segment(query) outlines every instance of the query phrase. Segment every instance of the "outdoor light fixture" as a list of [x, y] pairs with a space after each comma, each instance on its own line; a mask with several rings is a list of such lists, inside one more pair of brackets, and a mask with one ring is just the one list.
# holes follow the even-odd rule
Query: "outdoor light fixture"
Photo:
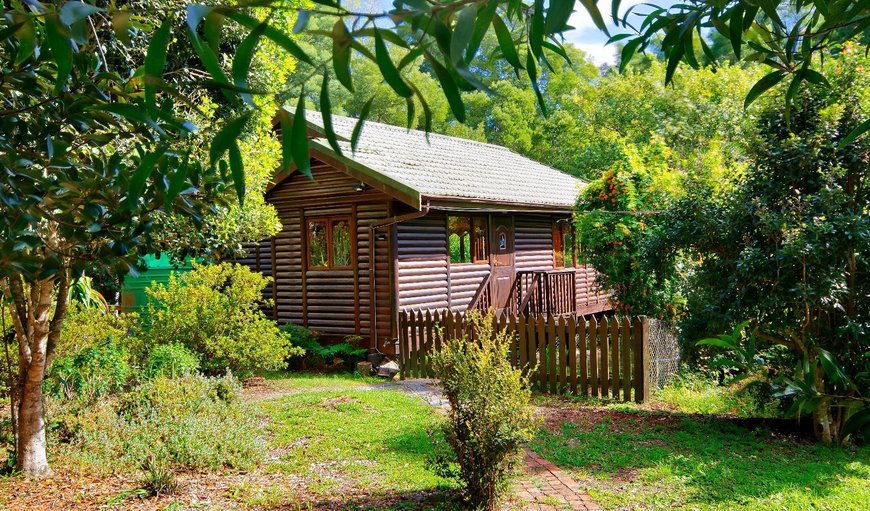
[[384, 233], [379, 233], [376, 238], [377, 241], [385, 241], [386, 239], [386, 234]]
[[356, 192], [363, 192], [370, 188], [369, 187], [369, 186], [364, 183], [360, 182], [360, 183], [353, 185], [353, 190]]

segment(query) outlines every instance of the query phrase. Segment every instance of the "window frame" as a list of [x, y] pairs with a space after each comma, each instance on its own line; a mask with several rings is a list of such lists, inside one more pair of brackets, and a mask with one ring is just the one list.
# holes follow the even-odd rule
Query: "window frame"
[[[554, 220], [552, 230], [553, 259], [554, 265], [554, 269], [578, 269], [578, 247], [575, 227], [570, 220], [558, 219], [560, 220]], [[566, 261], [568, 253], [565, 241], [565, 235], [569, 233], [572, 235], [572, 241], [571, 261], [572, 266], [567, 266]]]
[[[314, 215], [305, 217], [304, 226], [305, 241], [304, 246], [305, 269], [313, 271], [346, 270], [350, 270], [354, 269], [356, 261], [354, 246], [355, 233], [351, 215], [334, 215], [324, 216]], [[313, 266], [311, 263], [311, 247], [310, 224], [321, 222], [325, 222], [326, 226], [326, 238], [327, 266]], [[336, 223], [342, 221], [346, 222], [349, 228], [349, 243], [350, 265], [346, 266], [336, 266], [334, 262], [334, 249], [333, 226]]]
[[[446, 221], [447, 225], [448, 261], [448, 265], [489, 264], [489, 260], [491, 252], [491, 247], [489, 217], [485, 215], [460, 215], [448, 213]], [[450, 218], [463, 218], [468, 220], [469, 230], [469, 261], [465, 262], [455, 262], [451, 261], [450, 246], [451, 229], [450, 224]], [[482, 250], [476, 241], [475, 230], [475, 226], [482, 226], [484, 233], [484, 240]]]

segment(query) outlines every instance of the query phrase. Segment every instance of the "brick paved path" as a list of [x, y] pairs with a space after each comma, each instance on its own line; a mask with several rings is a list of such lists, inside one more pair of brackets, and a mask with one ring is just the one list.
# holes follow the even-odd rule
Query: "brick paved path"
[[600, 507], [591, 498], [587, 493], [580, 488], [579, 484], [554, 465], [527, 448], [524, 457], [524, 470], [528, 475], [515, 484], [515, 489], [517, 496], [521, 501], [521, 510], [526, 511], [600, 511]]

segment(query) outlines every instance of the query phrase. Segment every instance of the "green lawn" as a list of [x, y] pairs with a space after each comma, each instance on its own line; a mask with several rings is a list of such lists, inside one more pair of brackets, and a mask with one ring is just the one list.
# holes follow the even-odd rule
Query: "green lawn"
[[333, 377], [294, 377], [274, 382], [285, 391], [316, 389], [264, 401], [258, 406], [268, 418], [267, 435], [272, 451], [278, 454], [278, 459], [271, 461], [267, 470], [298, 478], [305, 492], [313, 502], [341, 501], [341, 506], [348, 509], [432, 509], [449, 506], [441, 492], [451, 487], [449, 482], [436, 477], [426, 469], [426, 457], [433, 450], [427, 431], [436, 421], [435, 410], [419, 398], [390, 390], [362, 390], [370, 381], [344, 374]]
[[551, 430], [543, 430], [532, 446], [540, 454], [574, 475], [604, 509], [689, 510], [866, 510], [870, 501], [870, 449], [825, 447], [779, 435], [766, 430], [753, 431], [721, 419], [697, 419], [639, 412], [618, 412], [598, 409], [579, 409], [567, 420], [549, 421]]

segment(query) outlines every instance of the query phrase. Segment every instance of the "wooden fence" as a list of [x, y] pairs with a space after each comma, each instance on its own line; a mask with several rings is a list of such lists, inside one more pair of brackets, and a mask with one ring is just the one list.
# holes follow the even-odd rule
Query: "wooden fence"
[[[582, 316], [550, 316], [504, 315], [496, 319], [498, 331], [507, 330], [513, 334], [510, 356], [513, 365], [529, 372], [530, 381], [537, 390], [549, 393], [563, 393], [638, 402], [648, 399], [650, 390], [649, 361], [649, 320], [643, 317], [629, 318]], [[440, 350], [442, 339], [470, 337], [469, 326], [463, 313], [444, 311], [402, 311], [400, 315], [399, 355], [402, 378], [435, 376], [429, 360], [433, 350]]]

